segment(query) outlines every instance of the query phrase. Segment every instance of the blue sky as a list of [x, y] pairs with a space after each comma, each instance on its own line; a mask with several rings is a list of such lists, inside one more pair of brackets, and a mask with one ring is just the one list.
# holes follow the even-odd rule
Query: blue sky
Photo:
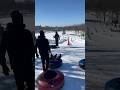
[[51, 26], [63, 26], [67, 25], [80, 24], [85, 22], [85, 0], [35, 0], [35, 25], [41, 25], [46, 26], [44, 25]]

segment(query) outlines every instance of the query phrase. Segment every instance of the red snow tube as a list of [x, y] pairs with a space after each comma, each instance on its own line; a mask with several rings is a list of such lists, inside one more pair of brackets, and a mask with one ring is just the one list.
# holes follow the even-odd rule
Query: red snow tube
[[62, 72], [58, 71], [49, 70], [46, 72], [42, 72], [44, 73], [40, 74], [37, 80], [38, 88], [38, 90], [60, 90], [62, 87], [64, 83], [64, 76]]

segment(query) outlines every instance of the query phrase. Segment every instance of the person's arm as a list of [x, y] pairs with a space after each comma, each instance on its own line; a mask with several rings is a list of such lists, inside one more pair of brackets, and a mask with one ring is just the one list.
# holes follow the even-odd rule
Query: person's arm
[[59, 40], [60, 40], [60, 36], [58, 35]]
[[49, 41], [47, 39], [47, 44], [49, 52], [50, 53], [51, 53], [50, 44], [49, 46]]
[[[29, 48], [29, 52], [31, 55], [33, 59], [34, 60], [35, 58], [35, 47], [32, 34], [29, 30], [26, 30], [26, 39], [28, 40], [28, 44], [27, 44]], [[33, 61], [33, 62], [34, 62], [34, 61]]]
[[31, 48], [33, 59], [35, 58], [35, 46], [33, 40], [32, 33], [30, 39], [31, 43], [30, 41]]
[[38, 45], [38, 40], [36, 38], [35, 48], [35, 52], [37, 59], [39, 56], [37, 51]]

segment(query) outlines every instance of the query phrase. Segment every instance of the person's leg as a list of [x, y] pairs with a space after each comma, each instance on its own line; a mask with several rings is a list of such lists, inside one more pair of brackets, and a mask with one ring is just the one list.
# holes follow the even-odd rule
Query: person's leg
[[43, 56], [41, 56], [42, 64], [43, 71], [45, 71], [45, 67], [46, 69], [45, 64], [45, 57]]
[[34, 90], [35, 88], [35, 76], [34, 67], [28, 67], [30, 68], [26, 67], [28, 68], [26, 71], [25, 75], [25, 79], [27, 87], [27, 89], [25, 90]]
[[49, 66], [49, 55], [46, 55], [46, 72], [48, 70]]
[[14, 76], [16, 81], [17, 89], [18, 90], [24, 90], [24, 78], [20, 72], [19, 73], [19, 69], [18, 71], [14, 70], [13, 69], [14, 73]]
[[58, 38], [56, 41], [56, 46], [58, 46]]

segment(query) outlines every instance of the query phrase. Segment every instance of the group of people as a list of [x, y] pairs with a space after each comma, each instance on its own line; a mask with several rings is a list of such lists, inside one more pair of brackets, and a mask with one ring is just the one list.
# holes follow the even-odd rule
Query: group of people
[[[16, 80], [17, 90], [24, 90], [26, 87], [26, 90], [34, 90], [35, 86], [35, 78], [34, 80], [35, 74], [35, 53], [37, 53], [37, 48], [39, 49], [39, 53], [41, 56], [43, 71], [47, 71], [49, 67], [49, 55], [51, 52], [49, 43], [48, 39], [46, 39], [44, 31], [41, 30], [40, 33], [40, 37], [39, 35], [36, 41], [36, 44], [34, 44], [34, 42], [32, 34], [29, 30], [25, 29], [26, 26], [25, 25], [23, 22], [23, 16], [20, 12], [16, 10], [17, 11], [12, 11], [11, 16], [12, 22], [11, 22], [7, 24], [5, 30], [0, 24], [0, 65], [2, 66], [2, 70], [5, 75], [9, 75], [9, 71], [12, 70], [14, 74], [15, 80]], [[11, 69], [7, 66], [6, 59], [6, 53], [8, 53], [10, 64]], [[56, 42], [56, 46], [58, 46], [58, 44], [59, 36], [57, 32], [56, 33], [54, 37]]]

